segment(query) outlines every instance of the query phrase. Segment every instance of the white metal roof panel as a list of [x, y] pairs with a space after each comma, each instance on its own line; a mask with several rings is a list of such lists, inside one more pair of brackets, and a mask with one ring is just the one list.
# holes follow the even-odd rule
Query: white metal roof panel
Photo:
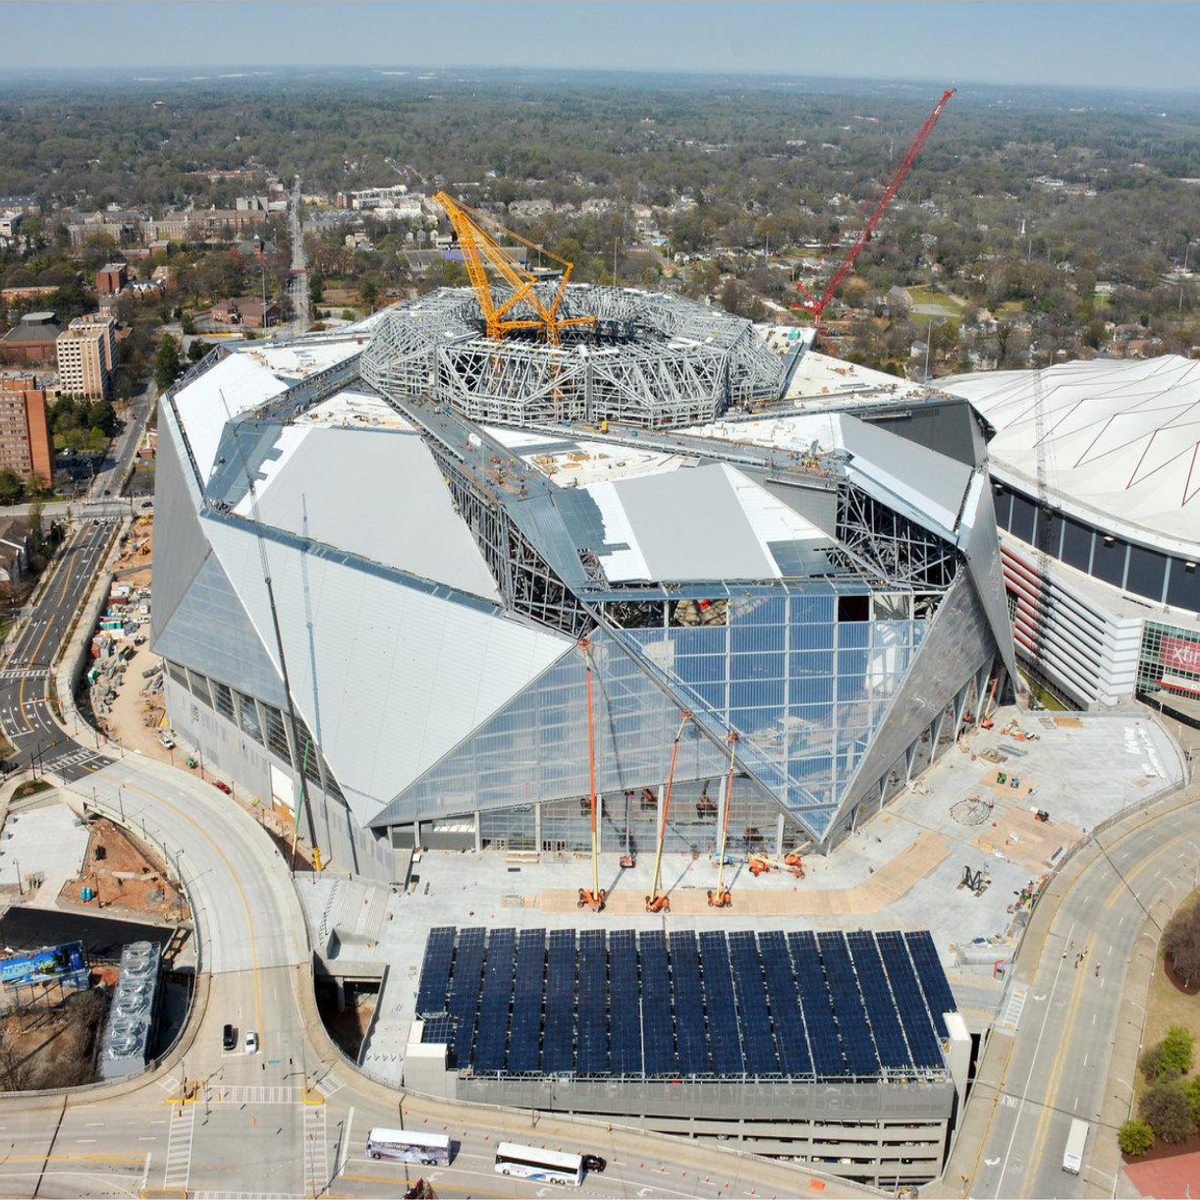
[[[414, 433], [370, 428], [295, 426], [282, 427], [277, 442], [278, 456], [268, 456], [259, 471], [267, 480], [257, 488], [259, 519], [268, 524], [424, 578], [499, 602], [499, 590], [472, 535], [457, 512], [439, 469], [421, 438]], [[251, 514], [248, 495], [234, 509], [241, 515]]]
[[234, 354], [227, 357], [181, 390], [175, 397], [175, 405], [203, 483], [208, 483], [223, 430], [229, 418], [256, 407], [286, 390], [288, 385], [265, 366], [244, 355]]
[[[462, 604], [407, 586], [382, 572], [372, 572], [274, 540], [265, 542], [293, 697], [345, 791], [378, 800], [367, 812], [360, 801], [354, 815], [366, 825], [383, 806], [574, 644], [570, 638], [509, 619], [483, 607]], [[271, 617], [256, 538], [251, 529], [205, 517], [205, 532], [272, 659], [277, 660]]]
[[829, 543], [828, 535], [729, 464], [708, 464], [698, 468], [668, 470], [662, 473], [588, 485], [584, 488], [597, 504], [604, 524], [607, 553], [600, 555], [606, 574], [611, 582], [643, 580], [753, 580], [780, 578], [781, 571], [770, 545], [784, 542]]

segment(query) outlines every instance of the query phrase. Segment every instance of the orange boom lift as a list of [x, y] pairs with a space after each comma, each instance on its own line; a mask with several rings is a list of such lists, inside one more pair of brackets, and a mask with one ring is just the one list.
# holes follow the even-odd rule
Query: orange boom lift
[[729, 734], [730, 758], [725, 791], [721, 842], [720, 842], [717, 886], [715, 890], [708, 891], [707, 896], [709, 906], [717, 908], [726, 908], [731, 906], [732, 902], [731, 894], [724, 881], [728, 827], [732, 795], [732, 785], [734, 773], [736, 744], [739, 739], [739, 734], [735, 731]]
[[593, 683], [589, 641], [585, 636], [579, 644], [585, 658], [587, 693], [591, 839], [592, 865], [592, 890], [580, 888], [578, 894], [578, 908], [590, 908], [594, 913], [604, 910], [607, 892], [599, 888], [598, 875], [597, 800], [595, 781], [595, 758], [593, 704]]
[[659, 826], [651, 894], [646, 897], [645, 908], [648, 913], [670, 912], [670, 901], [668, 896], [660, 893], [661, 879], [661, 864], [675, 768], [679, 744], [685, 727], [692, 714], [689, 710], [681, 710], [681, 721], [674, 740]]

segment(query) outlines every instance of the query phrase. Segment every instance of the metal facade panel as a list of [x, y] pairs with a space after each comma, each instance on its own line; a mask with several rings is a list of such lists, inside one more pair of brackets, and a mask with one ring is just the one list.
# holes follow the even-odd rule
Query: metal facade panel
[[205, 562], [187, 592], [154, 642], [155, 653], [281, 708], [287, 703], [282, 682], [273, 662], [217, 558], [211, 555]]
[[928, 728], [959, 690], [997, 651], [990, 627], [969, 577], [959, 575], [942, 602], [908, 672], [849, 783], [839, 813], [850, 811], [903, 754], [910, 743]]
[[337, 547], [409, 573], [498, 601], [500, 595], [479, 549], [454, 506], [441, 473], [420, 436], [414, 432], [331, 427], [308, 428], [306, 436], [259, 491], [258, 517], [265, 523]]
[[843, 445], [854, 457], [850, 472], [858, 475], [866, 489], [881, 488], [901, 503], [902, 510], [922, 525], [944, 532], [953, 540], [963, 499], [974, 472], [971, 467], [913, 442], [898, 440], [895, 435], [847, 414], [840, 414]]
[[988, 619], [993, 635], [1011, 679], [1016, 680], [1015, 651], [1005, 589], [992, 490], [986, 475], [979, 473], [974, 479], [963, 510], [961, 542], [969, 573]]
[[[290, 681], [297, 708], [312, 732], [362, 824], [372, 823], [380, 806], [438, 760], [546, 668], [570, 643], [568, 639], [503, 617], [487, 609], [418, 590], [397, 578], [304, 550], [300, 545], [268, 539], [266, 545]], [[270, 609], [254, 532], [225, 520], [205, 519], [206, 532], [271, 657], [275, 659]], [[372, 807], [362, 804], [362, 796], [376, 798]]]
[[158, 446], [155, 471], [155, 520], [160, 531], [170, 531], [157, 539], [152, 570], [153, 602], [151, 616], [151, 640], [155, 643], [205, 560], [209, 550], [197, 516], [198, 494], [189, 483], [189, 470], [181, 457], [184, 453], [174, 421], [166, 405], [159, 403]]

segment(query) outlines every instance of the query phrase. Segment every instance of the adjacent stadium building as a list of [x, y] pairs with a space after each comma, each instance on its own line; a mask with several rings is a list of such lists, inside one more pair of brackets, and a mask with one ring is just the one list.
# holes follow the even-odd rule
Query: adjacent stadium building
[[[1040, 681], [1074, 707], [1108, 706], [1141, 697], [1196, 726], [1200, 721], [1200, 361], [1169, 355], [1147, 360], [1094, 360], [1065, 363], [1040, 371], [1000, 371], [939, 380], [939, 387], [968, 399], [996, 430], [989, 452], [1006, 585], [1017, 652]], [[1041, 449], [1044, 494], [1039, 491], [1038, 403], [1042, 406]]]
[[597, 318], [557, 344], [485, 338], [474, 292], [448, 289], [339, 333], [214, 351], [160, 401], [152, 645], [166, 661], [166, 704], [176, 731], [216, 771], [293, 814], [327, 863], [378, 881], [393, 881], [397, 847], [568, 849], [589, 847], [589, 760], [594, 761], [602, 849], [652, 844], [680, 722], [667, 850], [706, 853], [716, 847], [727, 801], [732, 844], [777, 851], [804, 844], [826, 851], [878, 811], [948, 745], [1015, 669], [987, 461], [986, 425], [964, 399], [898, 388], [825, 386], [800, 396], [802, 345], [787, 360], [770, 352], [749, 323], [684, 300], [622, 289], [569, 287], [563, 311]]

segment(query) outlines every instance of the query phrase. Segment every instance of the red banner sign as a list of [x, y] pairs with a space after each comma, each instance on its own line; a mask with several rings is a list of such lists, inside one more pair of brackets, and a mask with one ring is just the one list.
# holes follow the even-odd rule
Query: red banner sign
[[1191, 641], [1172, 637], [1162, 637], [1160, 653], [1160, 663], [1164, 667], [1196, 674], [1200, 674], [1200, 642]]

